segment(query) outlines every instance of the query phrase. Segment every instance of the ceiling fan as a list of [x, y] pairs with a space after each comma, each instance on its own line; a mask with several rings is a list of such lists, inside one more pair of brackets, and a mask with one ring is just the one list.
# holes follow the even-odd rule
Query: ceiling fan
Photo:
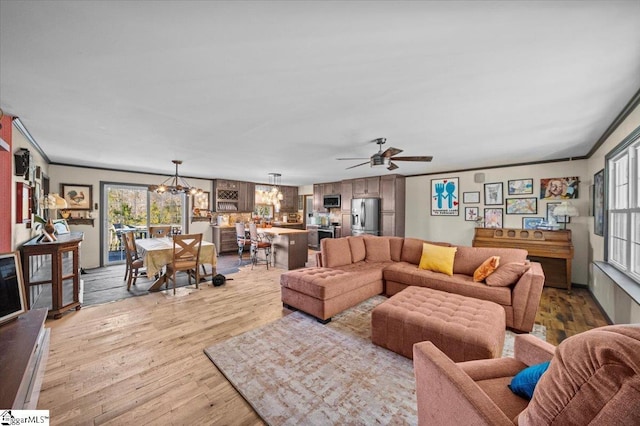
[[[379, 151], [371, 156], [367, 162], [348, 167], [345, 169], [349, 169], [369, 164], [373, 167], [374, 166], [387, 165], [387, 170], [394, 170], [399, 167], [391, 161], [405, 161], [428, 162], [432, 161], [433, 156], [409, 156], [397, 157], [396, 155], [404, 151], [393, 147], [390, 147], [383, 152], [382, 149], [382, 145], [386, 142], [386, 138], [378, 138], [371, 141], [379, 145]], [[337, 160], [361, 160], [367, 158], [337, 158]]]

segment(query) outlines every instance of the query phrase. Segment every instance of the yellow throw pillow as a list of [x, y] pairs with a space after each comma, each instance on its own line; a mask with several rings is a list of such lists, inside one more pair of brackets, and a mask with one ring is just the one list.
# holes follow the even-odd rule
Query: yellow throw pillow
[[458, 247], [447, 247], [434, 245], [426, 243], [423, 243], [423, 248], [419, 266], [420, 269], [428, 270], [436, 272], [440, 272], [452, 276], [453, 274], [453, 267], [455, 255]]
[[481, 282], [491, 274], [497, 269], [499, 265], [499, 261], [500, 257], [498, 256], [492, 256], [487, 259], [474, 271], [473, 278], [474, 282]]

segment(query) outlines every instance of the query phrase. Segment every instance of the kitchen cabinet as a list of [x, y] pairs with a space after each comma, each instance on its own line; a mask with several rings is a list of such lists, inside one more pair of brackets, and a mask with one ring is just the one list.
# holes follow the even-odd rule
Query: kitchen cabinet
[[332, 195], [341, 194], [341, 182], [331, 182], [329, 183], [325, 183], [324, 186], [324, 190], [323, 188], [324, 195]]
[[255, 183], [249, 182], [238, 182], [238, 211], [243, 212], [253, 212], [255, 205]]
[[250, 182], [236, 181], [220, 179], [214, 180], [214, 202], [212, 210], [215, 212], [252, 212], [254, 208], [255, 196], [255, 184]]
[[280, 211], [293, 213], [297, 211], [298, 203], [298, 188], [291, 186], [282, 186], [280, 189], [283, 195], [283, 199], [281, 202], [281, 206]]
[[221, 226], [215, 225], [212, 226], [213, 232], [213, 242], [215, 245], [218, 254], [220, 253], [237, 252], [238, 248], [236, 234], [235, 226]]
[[[341, 183], [341, 212], [344, 216], [344, 214], [350, 214], [351, 210], [351, 200], [353, 197], [353, 180], [343, 180]], [[344, 224], [344, 218], [343, 221]]]
[[373, 177], [354, 179], [353, 190], [353, 198], [378, 198], [380, 195], [380, 176]]
[[239, 198], [238, 183], [239, 182], [219, 179], [215, 179], [214, 182], [214, 202], [212, 210], [215, 212], [235, 212], [239, 211]]
[[313, 208], [315, 212], [322, 213], [326, 213], [328, 210], [323, 206], [324, 188], [324, 184], [313, 184]]
[[341, 235], [342, 237], [351, 236], [351, 214], [349, 213], [347, 214], [343, 213], [342, 216], [341, 225], [342, 223], [341, 230]]
[[406, 177], [399, 175], [385, 175], [380, 178], [381, 217], [381, 227], [382, 235], [387, 236], [397, 236], [404, 237], [405, 218]]

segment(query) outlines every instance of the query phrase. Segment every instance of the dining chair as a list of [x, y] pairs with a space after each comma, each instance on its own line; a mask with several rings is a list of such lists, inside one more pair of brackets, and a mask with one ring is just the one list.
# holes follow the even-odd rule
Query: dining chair
[[176, 273], [180, 271], [188, 272], [188, 282], [191, 283], [191, 275], [193, 274], [195, 277], [196, 288], [198, 288], [200, 278], [199, 261], [202, 239], [202, 233], [197, 234], [173, 235], [173, 253], [171, 261], [167, 266], [166, 275], [168, 280], [173, 282], [173, 293], [176, 294]]
[[149, 226], [149, 237], [152, 238], [160, 238], [169, 236], [171, 233], [171, 226], [169, 225], [160, 225], [158, 226]]
[[122, 233], [123, 244], [125, 252], [126, 262], [126, 267], [124, 280], [127, 280], [127, 291], [129, 291], [132, 284], [135, 285], [138, 277], [143, 275], [144, 271], [139, 271], [143, 266], [143, 260], [139, 257], [135, 241], [135, 233], [132, 231]]
[[264, 262], [269, 270], [270, 257], [272, 244], [271, 242], [265, 241], [263, 237], [258, 233], [256, 224], [250, 222], [249, 228], [250, 232], [251, 246], [251, 254], [252, 268], [259, 263], [258, 255], [258, 251], [261, 250], [264, 252], [265, 258]]
[[251, 238], [247, 238], [244, 223], [236, 223], [235, 225], [236, 231], [238, 250], [239, 262], [239, 266], [242, 262], [242, 255], [245, 248], [247, 247], [251, 248]]

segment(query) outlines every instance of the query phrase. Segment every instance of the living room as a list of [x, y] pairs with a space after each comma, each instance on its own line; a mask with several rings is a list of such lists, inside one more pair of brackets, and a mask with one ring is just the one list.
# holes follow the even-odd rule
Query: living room
[[[262, 420], [202, 353], [202, 348], [273, 322], [291, 313], [281, 305], [278, 275], [259, 269], [260, 281], [244, 273], [220, 288], [204, 287], [199, 293], [188, 289], [174, 298], [158, 294], [65, 314], [61, 320], [52, 321], [52, 351], [38, 408], [51, 409], [52, 423], [121, 423], [132, 420], [147, 422], [167, 420], [175, 424], [258, 424]], [[570, 200], [579, 213], [564, 225], [571, 231], [574, 252], [571, 274], [573, 284], [589, 298], [588, 302], [597, 305], [606, 321], [613, 324], [640, 323], [640, 300], [637, 283], [626, 276], [621, 278], [606, 264], [608, 231], [603, 235], [595, 231], [593, 204], [595, 176], [607, 166], [607, 156], [639, 132], [640, 120], [638, 77], [625, 80], [624, 90], [618, 87], [618, 104], [610, 100], [606, 113], [592, 117], [598, 123], [585, 138], [586, 149], [566, 152], [561, 145], [527, 148], [531, 156], [502, 148], [497, 153], [488, 134], [472, 142], [495, 154], [498, 160], [476, 167], [465, 165], [415, 171], [401, 162], [399, 172], [406, 175], [405, 236], [470, 246], [478, 223], [465, 218], [465, 208], [478, 208], [477, 215], [484, 217], [486, 184], [502, 183], [506, 199], [508, 181], [531, 179], [538, 209], [529, 216], [546, 218], [548, 200], [541, 200], [541, 181], [558, 177], [579, 177], [578, 197]], [[12, 83], [2, 76], [2, 139], [8, 143], [9, 151], [0, 150], [3, 171], [0, 198], [5, 206], [0, 217], [3, 252], [14, 251], [34, 235], [27, 223], [16, 223], [16, 185], [26, 180], [14, 175], [13, 153], [22, 148], [31, 151], [32, 165], [48, 178], [53, 193], [64, 183], [77, 182], [91, 186], [97, 207], [94, 211], [95, 226], [77, 225], [71, 228], [84, 232], [82, 247], [82, 268], [95, 268], [101, 265], [100, 187], [103, 182], [124, 182], [145, 185], [157, 184], [172, 172], [170, 160], [186, 154], [183, 170], [189, 182], [211, 192], [213, 179], [231, 177], [216, 166], [227, 143], [215, 143], [207, 158], [209, 170], [205, 173], [190, 167], [203, 152], [192, 150], [167, 149], [159, 160], [151, 143], [127, 141], [129, 150], [114, 149], [138, 165], [149, 155], [152, 171], [145, 166], [87, 165], [86, 161], [107, 159], [110, 150], [86, 136], [95, 155], [76, 161], [58, 159], [49, 162], [66, 151], [64, 134], [46, 135], [49, 128], [30, 116], [40, 111], [23, 109], [14, 97]], [[466, 193], [478, 193], [479, 203], [461, 201], [459, 215], [437, 216], [431, 214], [432, 181], [458, 178], [460, 199]], [[310, 194], [310, 185], [355, 176], [387, 174], [367, 166], [336, 179], [333, 170], [306, 167], [309, 176], [304, 176], [302, 160], [284, 160], [300, 163], [283, 176], [303, 194]], [[290, 151], [303, 149], [307, 134], [282, 146], [270, 145], [273, 152], [263, 161], [238, 162], [232, 167], [256, 170], [263, 180]], [[336, 164], [335, 157], [369, 155], [372, 147], [363, 143], [355, 153], [346, 142], [338, 154], [334, 143], [327, 146], [329, 160]], [[415, 138], [425, 141], [410, 154], [434, 154], [429, 140], [447, 144], [443, 134]], [[495, 126], [504, 125], [514, 146], [532, 139], [523, 136], [526, 126], [514, 130], [498, 119]], [[584, 298], [549, 292], [542, 303], [559, 303], [551, 298], [560, 297], [569, 305], [586, 303]], [[503, 228], [522, 228], [522, 214], [503, 214]], [[440, 158], [462, 156], [464, 145], [434, 155], [434, 166]], [[189, 224], [192, 232], [203, 232], [210, 241], [212, 231], [205, 221]], [[95, 133], [108, 133], [109, 122], [96, 124]], [[314, 156], [323, 149], [311, 144], [307, 156]], [[403, 139], [393, 139], [393, 145], [409, 150]], [[2, 67], [17, 57], [0, 56]], [[625, 9], [627, 1], [615, 5], [637, 14], [638, 7]], [[563, 122], [561, 131], [569, 132], [576, 127]], [[73, 127], [73, 120], [60, 120], [62, 127]], [[374, 125], [366, 134], [384, 131]], [[538, 122], [533, 127], [552, 126], [547, 122]], [[164, 119], [171, 121], [172, 111], [167, 111]], [[27, 122], [27, 132], [16, 126]], [[550, 150], [541, 160], [538, 154], [544, 150]], [[340, 173], [349, 165], [339, 163]], [[182, 122], [176, 136], [185, 131]], [[230, 159], [244, 156], [234, 152]], [[118, 101], [101, 99], [105, 104]], [[468, 132], [457, 139], [469, 138]], [[410, 114], [415, 121], [423, 120]]]

